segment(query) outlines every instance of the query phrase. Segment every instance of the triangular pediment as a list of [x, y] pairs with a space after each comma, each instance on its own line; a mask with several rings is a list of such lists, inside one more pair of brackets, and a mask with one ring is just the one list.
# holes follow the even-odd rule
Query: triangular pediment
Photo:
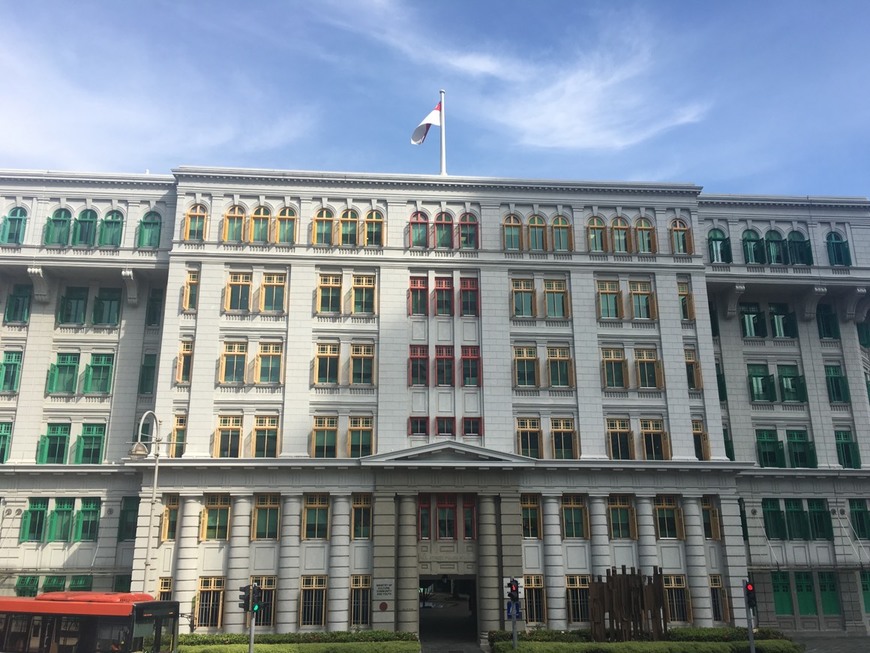
[[506, 453], [455, 441], [433, 443], [370, 456], [359, 460], [363, 466], [394, 467], [439, 466], [447, 464], [456, 467], [485, 467], [502, 468], [531, 467], [536, 463], [530, 458], [514, 454]]

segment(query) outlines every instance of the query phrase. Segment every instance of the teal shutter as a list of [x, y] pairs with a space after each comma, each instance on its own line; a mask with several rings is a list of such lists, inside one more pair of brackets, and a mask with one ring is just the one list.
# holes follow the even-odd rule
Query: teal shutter
[[36, 460], [37, 464], [45, 464], [46, 460], [48, 441], [48, 436], [41, 436], [38, 443], [36, 456]]
[[81, 541], [82, 537], [82, 533], [83, 515], [81, 511], [78, 511], [75, 515], [74, 519], [73, 530], [73, 541]]
[[81, 436], [77, 439], [75, 447], [74, 460], [75, 464], [82, 464], [83, 451], [84, 445], [84, 438], [85, 437]]
[[31, 520], [32, 515], [30, 510], [26, 510], [22, 515], [21, 524], [19, 535], [19, 542], [27, 541], [30, 528]]
[[84, 376], [83, 391], [84, 394], [89, 394], [92, 390], [91, 391], [92, 383], [92, 367], [90, 363], [86, 367]]
[[46, 386], [46, 393], [48, 394], [56, 392], [58, 369], [56, 364], [51, 364], [48, 372]]

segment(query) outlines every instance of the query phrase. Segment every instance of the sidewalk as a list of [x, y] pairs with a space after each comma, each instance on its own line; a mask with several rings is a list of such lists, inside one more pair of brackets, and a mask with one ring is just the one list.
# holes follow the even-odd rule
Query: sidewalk
[[804, 634], [790, 634], [795, 642], [805, 645], [806, 649], [805, 653], [870, 653], [870, 636], [860, 635], [847, 635], [840, 633], [816, 633]]

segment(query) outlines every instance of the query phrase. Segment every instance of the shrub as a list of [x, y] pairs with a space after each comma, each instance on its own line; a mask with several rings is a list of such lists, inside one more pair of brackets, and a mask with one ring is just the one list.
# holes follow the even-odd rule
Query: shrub
[[[337, 642], [266, 644], [260, 644], [256, 646], [257, 653], [420, 653], [420, 643], [415, 641], [402, 641], [362, 642], [345, 641]], [[213, 645], [179, 646], [180, 653], [248, 653], [248, 644], [225, 644], [223, 645]]]
[[[518, 651], [522, 653], [749, 653], [749, 642], [673, 642], [669, 641], [645, 642], [598, 643], [578, 642], [574, 643], [562, 642], [539, 642], [523, 641], [518, 644]], [[757, 653], [802, 653], [802, 646], [789, 641], [776, 640], [756, 642]], [[493, 647], [493, 653], [511, 653], [513, 649], [511, 641], [499, 641]]]
[[[255, 644], [327, 643], [358, 642], [381, 642], [402, 641], [417, 642], [417, 634], [408, 632], [398, 632], [375, 630], [360, 630], [362, 631], [303, 632], [280, 634], [265, 634], [255, 635]], [[184, 647], [247, 644], [250, 636], [246, 633], [237, 633], [233, 634], [222, 633], [218, 634], [180, 634], [179, 639], [179, 644]]]
[[[727, 642], [748, 641], [747, 629], [739, 627], [720, 627], [710, 628], [688, 627], [674, 627], [669, 629], [667, 640], [673, 641], [718, 642]], [[769, 628], [757, 628], [754, 635], [756, 640], [785, 640], [789, 639], [782, 632]]]

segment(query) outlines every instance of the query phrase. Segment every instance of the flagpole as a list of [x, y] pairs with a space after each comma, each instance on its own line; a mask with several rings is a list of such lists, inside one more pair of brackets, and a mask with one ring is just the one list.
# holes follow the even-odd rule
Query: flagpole
[[442, 88], [440, 91], [441, 120], [440, 131], [440, 173], [443, 177], [447, 175], [446, 164], [446, 122], [445, 99], [445, 92]]

